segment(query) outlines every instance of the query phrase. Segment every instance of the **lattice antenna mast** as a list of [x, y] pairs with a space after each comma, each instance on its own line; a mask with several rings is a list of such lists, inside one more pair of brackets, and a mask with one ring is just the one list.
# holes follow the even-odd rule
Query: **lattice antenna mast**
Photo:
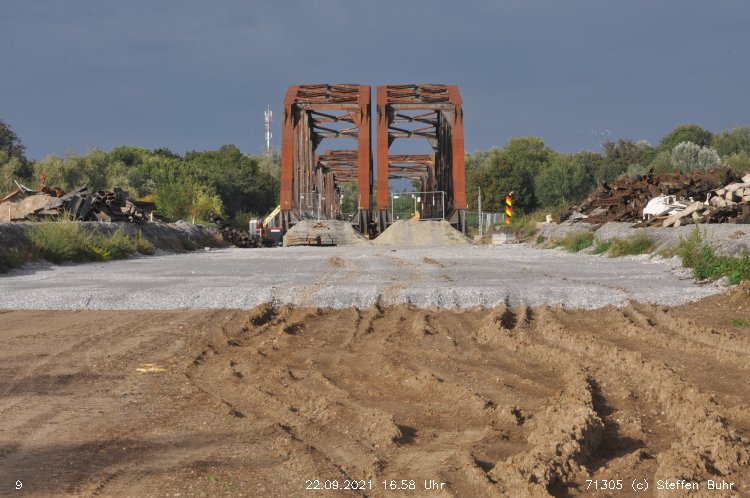
[[271, 130], [272, 116], [272, 112], [269, 105], [264, 112], [265, 118], [265, 134], [266, 148], [265, 152], [267, 156], [272, 156], [271, 145], [271, 141], [272, 135]]

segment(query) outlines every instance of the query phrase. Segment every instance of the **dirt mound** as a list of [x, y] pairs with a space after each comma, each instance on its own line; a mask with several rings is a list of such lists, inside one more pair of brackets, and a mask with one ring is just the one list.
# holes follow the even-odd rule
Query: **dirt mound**
[[470, 244], [470, 240], [454, 228], [446, 221], [419, 221], [397, 220], [374, 240], [373, 244], [389, 246], [419, 246], [432, 247], [466, 245]]
[[[0, 483], [20, 482], [30, 495], [162, 496], [166, 495], [329, 496], [325, 486], [363, 484], [365, 496], [397, 496], [382, 481], [413, 486], [413, 496], [563, 496], [594, 493], [590, 482], [624, 482], [624, 490], [606, 495], [626, 496], [632, 479], [648, 480], [652, 495], [658, 478], [698, 482], [705, 491], [708, 481], [733, 483], [734, 495], [746, 497], [750, 480], [750, 384], [732, 380], [747, 378], [750, 337], [737, 321], [750, 319], [750, 296], [745, 288], [676, 309], [632, 303], [628, 308], [575, 311], [552, 308], [503, 307], [457, 311], [408, 307], [331, 310], [265, 305], [250, 311], [140, 312], [0, 312], [4, 338], [1, 371]], [[433, 480], [445, 484], [441, 491], [424, 487]]]
[[284, 246], [307, 245], [368, 245], [370, 241], [363, 236], [353, 228], [350, 222], [335, 220], [323, 220], [315, 221], [303, 220], [290, 228], [284, 236], [283, 241]]

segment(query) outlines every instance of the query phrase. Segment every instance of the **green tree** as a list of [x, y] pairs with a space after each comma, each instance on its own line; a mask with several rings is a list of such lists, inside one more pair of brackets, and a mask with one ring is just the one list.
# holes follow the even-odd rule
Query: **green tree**
[[671, 159], [671, 152], [665, 151], [660, 151], [651, 162], [648, 166], [649, 169], [652, 170], [655, 175], [666, 173], [673, 173], [679, 171], [674, 166]]
[[186, 154], [184, 159], [187, 168], [200, 184], [212, 185], [223, 201], [228, 215], [232, 216], [241, 211], [247, 211], [259, 213], [266, 213], [276, 205], [278, 198], [278, 180], [270, 175], [259, 170], [258, 159], [244, 154], [235, 145], [224, 145], [219, 150], [201, 152], [193, 151]]
[[604, 156], [600, 168], [595, 174], [595, 181], [599, 185], [605, 182], [609, 182], [614, 180], [627, 172], [629, 168], [632, 170], [641, 170], [651, 162], [656, 154], [654, 148], [649, 145], [647, 141], [634, 141], [630, 139], [620, 139], [616, 141], [608, 141], [603, 144], [604, 150]]
[[703, 147], [691, 142], [682, 142], [673, 148], [671, 158], [674, 167], [683, 172], [696, 171], [707, 171], [721, 165], [721, 160], [719, 155], [714, 149], [707, 147]]
[[670, 133], [663, 137], [657, 149], [659, 151], [667, 151], [671, 152], [675, 146], [683, 142], [691, 142], [702, 147], [709, 146], [711, 142], [712, 136], [711, 132], [695, 124], [680, 125], [673, 129]]
[[487, 211], [502, 212], [504, 208], [504, 200], [506, 194], [513, 191], [514, 207], [517, 212], [529, 212], [535, 209], [537, 204], [534, 192], [534, 183], [531, 165], [521, 166], [511, 161], [507, 154], [505, 149], [492, 149], [487, 158], [486, 168], [477, 175], [478, 186], [482, 188], [483, 209]]
[[713, 136], [711, 142], [711, 147], [715, 149], [721, 157], [726, 157], [735, 154], [750, 154], [750, 127], [737, 127], [729, 130], [725, 130], [720, 133]]
[[11, 127], [0, 118], [0, 151], [5, 152], [10, 157], [14, 157], [23, 162], [26, 162], [25, 153], [25, 147]]
[[746, 173], [750, 172], [750, 153], [742, 152], [744, 153], [734, 154], [728, 157], [724, 160], [725, 165], [738, 173]]
[[533, 176], [549, 164], [553, 155], [553, 151], [545, 145], [542, 139], [534, 136], [518, 137], [511, 138], [503, 149], [503, 153], [506, 159], [513, 167], [528, 170]]
[[506, 194], [512, 191], [514, 195], [514, 205], [518, 212], [529, 212], [536, 208], [537, 203], [534, 191], [534, 175], [548, 166], [554, 153], [539, 137], [512, 137], [504, 148], [495, 148], [485, 152], [474, 153], [467, 156], [467, 203], [473, 210], [477, 204], [477, 191], [480, 186], [482, 190], [483, 210], [501, 212], [504, 208], [504, 199]]
[[572, 157], [563, 155], [556, 155], [548, 166], [540, 171], [534, 179], [536, 197], [540, 207], [550, 207], [577, 202], [587, 194], [592, 186], [591, 182], [586, 173], [585, 168]]
[[0, 189], [1, 187], [0, 196], [2, 196], [8, 191], [14, 189], [14, 180], [19, 180], [23, 181], [30, 180], [33, 172], [32, 166], [25, 156], [25, 147], [12, 128], [8, 125], [0, 118]]

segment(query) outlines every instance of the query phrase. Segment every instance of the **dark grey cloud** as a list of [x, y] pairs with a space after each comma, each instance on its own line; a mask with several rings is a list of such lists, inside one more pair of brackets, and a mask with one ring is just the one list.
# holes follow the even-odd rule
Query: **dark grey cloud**
[[[604, 138], [630, 137], [654, 142], [679, 123], [696, 122], [715, 131], [750, 122], [744, 99], [750, 71], [749, 3], [741, 1], [631, 0], [627, 2], [592, 0], [497, 1], [391, 0], [374, 2], [333, 0], [267, 2], [182, 0], [107, 2], [92, 0], [4, 0], [0, 22], [0, 116], [13, 126], [34, 157], [97, 146], [108, 148], [122, 144], [170, 148], [178, 152], [234, 143], [252, 154], [262, 148], [263, 110], [268, 103], [279, 114], [287, 85], [317, 82], [350, 82], [374, 85], [397, 82], [455, 83], [460, 86], [465, 107], [466, 141], [469, 150], [504, 144], [510, 136], [537, 135], [559, 150], [595, 149]], [[273, 142], [281, 143], [277, 122]]]

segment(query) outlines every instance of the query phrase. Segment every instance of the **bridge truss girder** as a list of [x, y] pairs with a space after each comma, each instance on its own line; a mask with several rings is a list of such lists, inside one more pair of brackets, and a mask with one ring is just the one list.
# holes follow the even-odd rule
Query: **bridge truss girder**
[[[388, 207], [389, 196], [388, 179], [403, 178], [422, 181], [423, 191], [446, 191], [446, 210], [449, 220], [461, 231], [465, 233], [466, 194], [462, 103], [457, 85], [424, 85], [409, 84], [377, 86], [377, 203], [379, 228], [381, 232], [393, 222]], [[420, 156], [389, 155], [389, 148], [396, 139], [425, 138], [434, 149], [434, 156], [428, 161], [429, 156]]]
[[[314, 192], [321, 196], [320, 215], [332, 218], [339, 212], [340, 197], [334, 194], [339, 183], [356, 183], [359, 195], [357, 223], [361, 232], [365, 232], [368, 226], [372, 192], [371, 105], [370, 86], [347, 84], [294, 85], [289, 87], [284, 102], [282, 125], [282, 146], [280, 200], [282, 226], [285, 231], [298, 220], [314, 213], [304, 213], [301, 196]], [[357, 150], [330, 150], [321, 155], [316, 155], [316, 149], [325, 138], [351, 138], [357, 141]]]

